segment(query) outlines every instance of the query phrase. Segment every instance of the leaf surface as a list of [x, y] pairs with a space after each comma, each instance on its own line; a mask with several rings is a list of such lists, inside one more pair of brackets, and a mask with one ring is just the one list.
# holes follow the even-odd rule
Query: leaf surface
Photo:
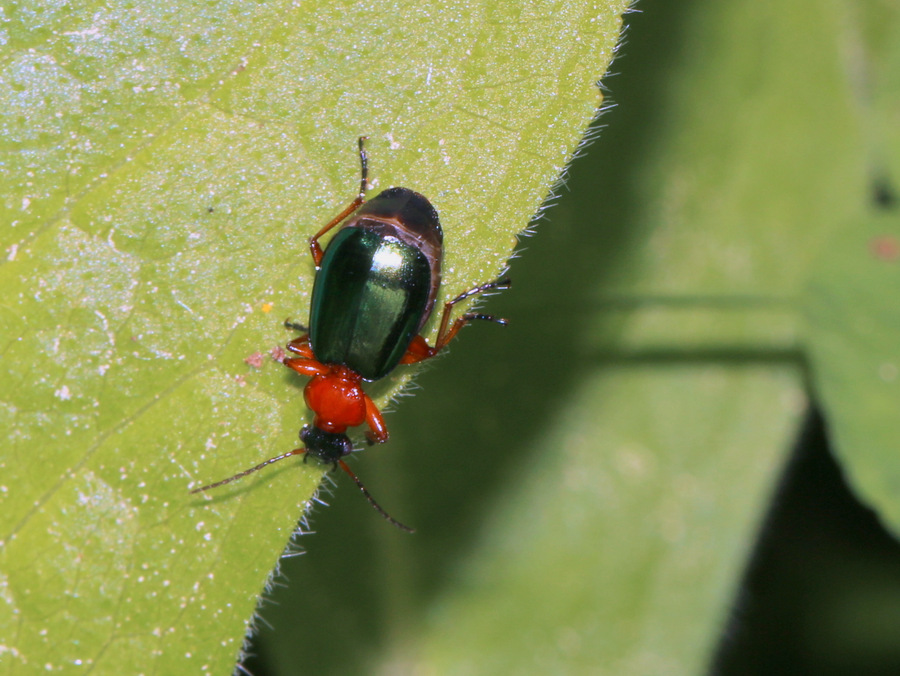
[[[446, 237], [444, 292], [448, 296], [498, 275], [523, 229], [572, 154], [601, 100], [596, 85], [616, 46], [624, 3], [322, 2], [162, 3], [151, 6], [37, 4], [12, 8], [0, 61], [2, 229], [0, 416], [9, 438], [2, 451], [0, 586], [4, 603], [0, 616], [4, 671], [90, 667], [94, 673], [226, 673], [231, 667], [259, 594], [322, 476], [323, 468], [291, 461], [209, 495], [189, 496], [188, 488], [221, 478], [293, 447], [307, 413], [300, 397], [302, 382], [265, 355], [288, 338], [280, 324], [286, 315], [304, 321], [313, 269], [305, 240], [353, 197], [358, 178], [355, 138], [370, 136], [371, 179], [377, 189], [401, 184], [427, 195], [439, 210]], [[406, 371], [373, 389], [382, 404], [405, 382]]]

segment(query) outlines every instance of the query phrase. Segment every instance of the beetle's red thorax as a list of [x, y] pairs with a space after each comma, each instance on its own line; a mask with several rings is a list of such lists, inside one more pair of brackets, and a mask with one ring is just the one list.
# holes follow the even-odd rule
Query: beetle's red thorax
[[307, 405], [315, 414], [314, 425], [325, 431], [335, 433], [344, 433], [347, 428], [363, 424], [366, 420], [366, 398], [361, 386], [361, 376], [343, 365], [329, 365], [329, 369], [326, 373], [317, 375], [311, 379], [304, 390], [304, 394]]

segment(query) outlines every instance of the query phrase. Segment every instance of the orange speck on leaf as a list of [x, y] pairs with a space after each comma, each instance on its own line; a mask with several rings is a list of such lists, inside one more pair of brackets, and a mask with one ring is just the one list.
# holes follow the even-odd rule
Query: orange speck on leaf
[[872, 238], [869, 244], [870, 251], [875, 258], [886, 261], [895, 261], [900, 259], [900, 242], [896, 237], [888, 235]]
[[244, 359], [244, 362], [254, 368], [258, 369], [262, 367], [264, 357], [260, 352], [255, 352], [249, 356]]

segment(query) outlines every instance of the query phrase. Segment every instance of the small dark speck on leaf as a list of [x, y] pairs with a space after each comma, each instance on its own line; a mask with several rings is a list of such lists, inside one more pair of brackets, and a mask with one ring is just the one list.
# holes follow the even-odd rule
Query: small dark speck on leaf
[[873, 182], [872, 189], [872, 197], [874, 205], [881, 209], [887, 210], [892, 209], [896, 206], [897, 200], [897, 196], [890, 183], [886, 180], [882, 179], [878, 179]]

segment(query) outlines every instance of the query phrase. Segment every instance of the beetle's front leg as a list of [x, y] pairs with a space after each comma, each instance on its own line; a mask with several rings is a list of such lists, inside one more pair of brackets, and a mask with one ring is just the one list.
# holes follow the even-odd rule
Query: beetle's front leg
[[366, 419], [369, 429], [366, 433], [366, 437], [370, 444], [380, 443], [384, 443], [389, 439], [389, 434], [383, 417], [381, 413], [370, 397], [366, 393], [365, 397]]

